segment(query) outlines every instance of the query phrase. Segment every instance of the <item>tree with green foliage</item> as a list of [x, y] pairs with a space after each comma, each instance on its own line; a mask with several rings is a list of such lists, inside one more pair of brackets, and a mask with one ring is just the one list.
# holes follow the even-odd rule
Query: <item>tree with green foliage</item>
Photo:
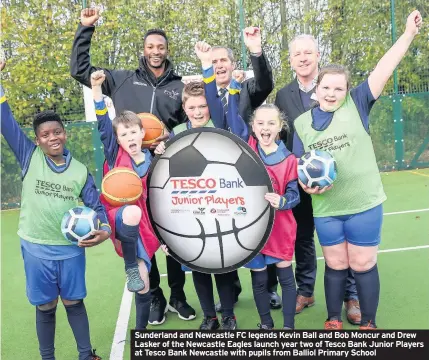
[[[243, 0], [245, 19], [245, 26], [260, 26], [264, 49], [273, 69], [275, 88], [268, 100], [273, 102], [276, 91], [293, 79], [288, 57], [288, 42], [297, 34], [309, 32], [318, 39], [322, 55], [321, 64], [339, 62], [352, 70], [353, 86], [367, 76], [392, 43], [391, 3], [394, 3], [396, 36], [402, 32], [407, 15], [415, 8], [419, 9], [425, 21], [422, 30], [398, 68], [398, 93], [413, 93], [401, 103], [404, 128], [405, 160], [410, 162], [429, 130], [429, 51], [428, 32], [429, 2], [425, 0], [381, 0], [377, 2], [370, 0]], [[82, 6], [81, 0], [2, 0], [1, 14], [2, 44], [8, 63], [2, 82], [17, 120], [24, 125], [30, 125], [33, 114], [48, 108], [59, 112], [64, 119], [72, 121], [85, 121], [82, 87], [69, 76], [70, 53]], [[143, 47], [142, 35], [150, 28], [163, 28], [167, 33], [171, 42], [170, 56], [179, 75], [200, 74], [198, 59], [194, 55], [193, 47], [197, 40], [204, 40], [213, 45], [228, 45], [233, 50], [238, 61], [238, 67], [242, 69], [238, 0], [220, 0], [209, 2], [197, 0], [106, 0], [101, 3], [102, 15], [93, 38], [95, 45], [91, 51], [91, 59], [94, 64], [111, 69], [136, 69]], [[392, 109], [393, 99], [386, 98], [378, 102], [371, 115], [372, 136], [381, 167], [395, 165], [394, 132], [395, 126]], [[2, 159], [2, 176], [16, 173], [5, 150]], [[88, 143], [75, 155], [82, 159], [94, 144]], [[394, 94], [392, 78], [385, 90], [384, 96]], [[8, 178], [7, 183], [17, 183], [15, 178]], [[245, 54], [249, 65], [249, 54]], [[429, 157], [428, 150], [423, 156]]]

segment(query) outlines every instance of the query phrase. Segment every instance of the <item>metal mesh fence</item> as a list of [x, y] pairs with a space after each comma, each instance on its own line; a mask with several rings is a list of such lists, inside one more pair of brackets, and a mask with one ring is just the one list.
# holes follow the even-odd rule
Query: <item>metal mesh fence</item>
[[[66, 146], [75, 158], [87, 166], [92, 175], [94, 176], [97, 186], [99, 186], [101, 182], [103, 159], [103, 152], [102, 145], [99, 139], [99, 134], [95, 123], [91, 122], [77, 122], [65, 124], [67, 132], [67, 142]], [[3, 138], [1, 140], [1, 205], [2, 209], [6, 209], [20, 206], [21, 191], [22, 187], [21, 174], [21, 170], [14, 155]], [[24, 132], [32, 139], [34, 138], [34, 133], [32, 129], [28, 128], [24, 128]]]

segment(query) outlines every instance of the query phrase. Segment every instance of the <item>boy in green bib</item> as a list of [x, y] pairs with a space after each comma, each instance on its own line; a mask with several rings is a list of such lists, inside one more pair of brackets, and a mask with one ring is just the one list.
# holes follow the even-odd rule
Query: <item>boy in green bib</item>
[[[0, 86], [1, 132], [16, 157], [21, 168], [23, 185], [18, 235], [20, 239], [26, 277], [27, 298], [36, 309], [36, 325], [40, 355], [43, 360], [55, 360], [54, 349], [57, 304], [59, 295], [66, 310], [68, 320], [76, 340], [80, 360], [96, 360], [101, 359], [91, 348], [88, 317], [83, 300], [86, 296], [85, 271], [85, 247], [91, 247], [100, 244], [109, 237], [110, 231], [105, 210], [99, 200], [99, 196], [92, 177], [85, 165], [73, 158], [65, 146], [67, 135], [60, 117], [52, 111], [45, 111], [35, 116], [33, 123], [37, 147], [23, 132], [14, 118]], [[79, 246], [73, 245], [65, 239], [61, 231], [61, 221], [65, 212], [78, 205], [80, 197], [86, 206], [96, 211], [100, 222], [99, 230], [95, 231], [93, 239], [81, 242]], [[0, 61], [0, 71], [6, 65]]]
[[317, 82], [316, 93], [319, 105], [296, 119], [294, 124], [296, 131], [293, 143], [293, 151], [298, 158], [305, 152], [317, 149], [328, 151], [336, 161], [339, 175], [333, 186], [322, 188], [310, 188], [301, 183], [302, 188], [312, 196], [315, 225], [326, 263], [325, 268], [325, 292], [328, 314], [325, 329], [342, 329], [341, 310], [349, 267], [354, 271], [361, 312], [361, 329], [376, 329], [376, 314], [379, 300], [380, 284], [377, 266], [377, 254], [380, 238], [383, 212], [381, 204], [386, 200], [369, 132], [369, 113], [376, 100], [381, 94], [392, 73], [407, 51], [422, 23], [422, 16], [417, 10], [408, 16], [405, 32], [382, 58], [366, 81], [351, 90], [348, 70], [339, 65], [330, 65], [320, 70]]

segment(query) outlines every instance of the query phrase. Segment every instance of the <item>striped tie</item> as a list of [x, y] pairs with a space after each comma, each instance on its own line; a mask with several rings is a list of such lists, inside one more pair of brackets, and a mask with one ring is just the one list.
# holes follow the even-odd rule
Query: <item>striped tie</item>
[[228, 107], [227, 98], [226, 96], [228, 91], [226, 88], [223, 88], [219, 89], [219, 97], [221, 98], [222, 106], [223, 104], [224, 114], [226, 115], [228, 111]]

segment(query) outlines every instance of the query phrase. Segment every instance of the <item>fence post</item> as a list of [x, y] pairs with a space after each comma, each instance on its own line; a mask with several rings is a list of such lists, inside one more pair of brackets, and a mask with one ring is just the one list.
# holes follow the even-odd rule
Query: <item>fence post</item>
[[97, 127], [96, 126], [97, 122], [91, 122], [92, 139], [92, 143], [94, 147], [93, 149], [94, 153], [95, 167], [96, 168], [95, 175], [95, 181], [98, 191], [101, 192], [101, 185], [103, 170], [104, 157], [103, 150], [103, 146], [101, 142]]
[[243, 70], [245, 71], [247, 70], [247, 66], [246, 47], [244, 41], [244, 36], [243, 32], [244, 26], [244, 15], [243, 0], [237, 0], [238, 2], [239, 9], [240, 29], [241, 49], [241, 54]]
[[393, 105], [392, 103], [393, 110], [392, 114], [393, 114], [395, 145], [395, 160], [396, 166], [394, 167], [398, 170], [405, 168], [404, 161], [404, 130], [402, 114], [402, 96], [396, 93], [392, 97]]
[[[398, 83], [398, 76], [396, 68], [393, 74], [393, 80], [394, 92], [392, 97], [393, 117], [394, 126], [395, 146], [395, 161], [396, 165], [395, 168], [399, 170], [404, 168], [404, 130], [402, 114], [402, 98], [399, 94]], [[391, 14], [391, 28], [392, 46], [396, 41], [396, 35], [395, 12], [395, 0], [390, 0]]]

